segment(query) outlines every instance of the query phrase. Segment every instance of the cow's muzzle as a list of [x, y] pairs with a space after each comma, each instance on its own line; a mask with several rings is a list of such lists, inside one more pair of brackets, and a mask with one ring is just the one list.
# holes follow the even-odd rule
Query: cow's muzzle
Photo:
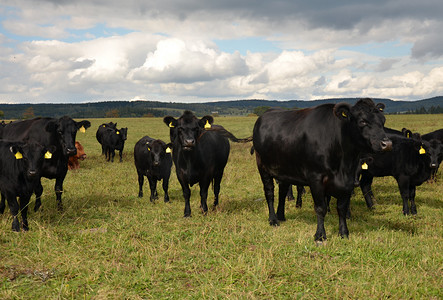
[[382, 151], [391, 151], [392, 149], [392, 141], [390, 139], [386, 138], [384, 138], [380, 143], [380, 144]]
[[68, 156], [72, 156], [77, 154], [77, 150], [74, 146], [74, 148], [68, 148], [66, 151]]
[[37, 171], [33, 170], [28, 170], [27, 174], [28, 176], [28, 177], [32, 178], [36, 176], [37, 175]]
[[195, 140], [193, 139], [186, 139], [183, 144], [183, 148], [185, 151], [189, 151], [193, 149], [195, 145]]

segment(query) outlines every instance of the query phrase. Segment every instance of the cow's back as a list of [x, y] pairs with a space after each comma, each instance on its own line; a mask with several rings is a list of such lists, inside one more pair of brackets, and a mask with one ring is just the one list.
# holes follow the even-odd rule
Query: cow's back
[[20, 121], [10, 123], [5, 126], [3, 130], [3, 134], [2, 138], [4, 139], [22, 141], [28, 138], [37, 142], [43, 145], [48, 146], [52, 144], [56, 144], [55, 136], [50, 131], [49, 133], [46, 129], [47, 124], [53, 119], [50, 118], [36, 118], [36, 119]]

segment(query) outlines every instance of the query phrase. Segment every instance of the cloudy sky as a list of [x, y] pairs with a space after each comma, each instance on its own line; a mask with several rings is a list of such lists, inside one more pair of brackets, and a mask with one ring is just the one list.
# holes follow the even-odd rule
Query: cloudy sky
[[325, 0], [148, 0], [0, 0], [0, 103], [81, 102], [142, 99], [159, 101], [194, 102], [245, 99], [309, 100], [336, 97], [377, 97], [404, 100], [417, 100], [443, 94], [443, 0], [376, 0], [366, 1], [344, 0], [337, 1]]

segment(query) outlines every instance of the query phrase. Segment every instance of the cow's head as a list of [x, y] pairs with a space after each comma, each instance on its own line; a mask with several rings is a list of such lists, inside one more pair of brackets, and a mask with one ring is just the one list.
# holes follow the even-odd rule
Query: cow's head
[[45, 147], [35, 142], [29, 143], [17, 143], [13, 144], [10, 148], [10, 152], [14, 155], [14, 159], [18, 160], [24, 164], [25, 175], [29, 178], [39, 177], [42, 166], [45, 159], [50, 159], [52, 153], [56, 151], [56, 147], [54, 146]]
[[125, 141], [127, 138], [127, 134], [128, 128], [120, 128], [122, 129], [118, 129], [114, 132], [120, 136], [121, 140]]
[[426, 162], [429, 163], [429, 167], [433, 169], [437, 168], [439, 165], [443, 160], [443, 145], [439, 140], [433, 139], [429, 141], [422, 140], [421, 142], [422, 142], [421, 146], [419, 150], [419, 154], [426, 158]]
[[46, 131], [51, 132], [55, 132], [57, 140], [62, 146], [62, 151], [65, 156], [70, 156], [74, 155], [78, 152], [75, 147], [75, 140], [77, 131], [79, 130], [83, 131], [90, 127], [91, 125], [89, 121], [85, 120], [78, 122], [74, 121], [69, 117], [65, 116], [59, 119], [52, 120], [48, 123], [46, 127]]
[[384, 104], [380, 103], [375, 105], [371, 99], [366, 98], [364, 99], [360, 99], [353, 107], [346, 103], [339, 103], [334, 106], [334, 112], [337, 117], [344, 122], [347, 122], [352, 133], [353, 143], [358, 144], [372, 152], [387, 151], [392, 150], [392, 141], [387, 136], [384, 130], [385, 117], [383, 113]]
[[75, 146], [77, 150], [77, 152], [76, 157], [81, 160], [82, 160], [86, 159], [86, 155], [87, 156], [82, 145], [77, 141], [75, 142]]
[[185, 151], [189, 151], [193, 150], [200, 136], [204, 130], [206, 124], [213, 124], [213, 120], [212, 116], [205, 116], [199, 120], [191, 111], [185, 111], [183, 115], [180, 118], [176, 119], [170, 116], [165, 117], [163, 121], [170, 129], [170, 135], [171, 141], [175, 144], [177, 143], [182, 146]]
[[155, 167], [159, 167], [164, 159], [167, 155], [171, 155], [172, 144], [171, 143], [167, 144], [161, 140], [154, 140], [152, 141], [147, 143], [147, 145], [146, 145], [150, 155], [152, 164]]

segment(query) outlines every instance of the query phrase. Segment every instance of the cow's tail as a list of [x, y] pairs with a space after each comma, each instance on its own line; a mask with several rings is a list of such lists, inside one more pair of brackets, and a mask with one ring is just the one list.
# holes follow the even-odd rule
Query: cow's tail
[[250, 150], [250, 154], [253, 155], [254, 153], [254, 146], [252, 146]]
[[252, 136], [246, 138], [242, 138], [240, 139], [236, 137], [230, 132], [223, 127], [219, 125], [213, 125], [212, 128], [206, 130], [216, 131], [233, 142], [240, 143], [246, 143], [252, 141]]

